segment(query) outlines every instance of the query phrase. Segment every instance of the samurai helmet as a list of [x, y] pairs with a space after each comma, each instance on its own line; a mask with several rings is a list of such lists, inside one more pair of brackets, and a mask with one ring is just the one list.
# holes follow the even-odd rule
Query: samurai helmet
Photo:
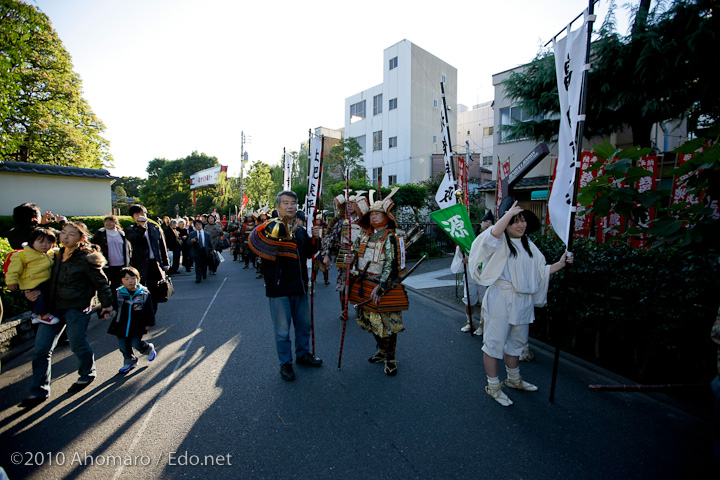
[[388, 217], [389, 223], [389, 228], [395, 228], [396, 224], [396, 221], [391, 211], [394, 206], [394, 203], [391, 198], [396, 194], [399, 189], [397, 186], [392, 189], [390, 194], [386, 196], [383, 200], [379, 200], [375, 201], [374, 197], [375, 191], [371, 189], [369, 194], [370, 198], [370, 206], [368, 212], [368, 219], [362, 223], [369, 225], [369, 212], [382, 212]]
[[361, 218], [365, 216], [368, 212], [370, 207], [370, 202], [367, 197], [361, 195], [368, 192], [364, 191], [357, 191], [355, 195], [350, 195], [349, 200], [351, 203], [353, 211]]

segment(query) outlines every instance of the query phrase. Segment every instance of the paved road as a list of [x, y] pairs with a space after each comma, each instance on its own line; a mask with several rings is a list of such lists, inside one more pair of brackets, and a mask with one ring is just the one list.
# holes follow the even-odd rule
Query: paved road
[[711, 455], [708, 421], [651, 396], [634, 393], [592, 393], [587, 385], [617, 382], [579, 364], [562, 359], [555, 403], [548, 403], [553, 354], [536, 346], [536, 360], [522, 366], [523, 376], [540, 386], [540, 393], [509, 392], [516, 405], [503, 409], [485, 394], [480, 339], [459, 333], [463, 315], [451, 305], [411, 292], [411, 308], [404, 316], [407, 331], [400, 335], [398, 345], [399, 375], [393, 379], [382, 374], [382, 366], [366, 362], [375, 347], [370, 335], [348, 321], [342, 369], [336, 368], [341, 328], [337, 296], [332, 286], [319, 285], [316, 300], [316, 353], [326, 361], [322, 368], [298, 367], [295, 383], [281, 381], [262, 281], [238, 264], [227, 260], [210, 280], [195, 286], [193, 275], [175, 277], [176, 295], [159, 309], [158, 324], [150, 336], [160, 352], [153, 364], [141, 359], [141, 367], [126, 376], [115, 375], [122, 362], [115, 338], [105, 334], [106, 322], [93, 320], [90, 331], [98, 365], [98, 379], [85, 391], [72, 395], [64, 393], [74, 380], [75, 360], [65, 346], [55, 352], [53, 398], [34, 410], [22, 413], [15, 406], [27, 393], [30, 372], [29, 351], [4, 364], [0, 380], [0, 462], [11, 479], [144, 479], [159, 478], [302, 479], [446, 479], [459, 478], [522, 479], [699, 478]]

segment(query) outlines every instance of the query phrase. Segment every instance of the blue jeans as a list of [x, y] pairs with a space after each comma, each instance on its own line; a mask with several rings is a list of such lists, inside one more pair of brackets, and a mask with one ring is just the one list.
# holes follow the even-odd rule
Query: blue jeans
[[292, 322], [295, 330], [295, 356], [299, 358], [310, 351], [310, 333], [311, 328], [309, 303], [306, 295], [297, 295], [282, 297], [269, 297], [270, 311], [274, 327], [276, 347], [280, 364], [292, 363], [292, 345], [290, 337], [290, 325]]
[[118, 337], [119, 349], [123, 355], [124, 359], [124, 364], [127, 365], [137, 362], [137, 358], [133, 352], [133, 347], [144, 355], [150, 352], [148, 343], [144, 341], [139, 337]]
[[96, 373], [94, 354], [87, 336], [87, 331], [90, 315], [80, 310], [72, 309], [62, 313], [54, 314], [65, 321], [54, 325], [39, 324], [36, 336], [32, 364], [33, 373], [31, 387], [31, 395], [42, 397], [50, 397], [51, 369], [52, 355], [62, 332], [66, 327], [71, 350], [78, 359], [78, 367], [79, 381], [85, 382], [94, 380]]

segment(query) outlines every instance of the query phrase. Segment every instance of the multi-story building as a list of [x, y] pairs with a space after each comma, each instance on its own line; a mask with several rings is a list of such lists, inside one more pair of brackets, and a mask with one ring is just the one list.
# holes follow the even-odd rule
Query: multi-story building
[[364, 153], [364, 164], [375, 185], [380, 180], [383, 186], [418, 182], [430, 178], [432, 171], [432, 154], [442, 153], [441, 120], [441, 82], [444, 82], [451, 134], [457, 130], [457, 116], [453, 113], [457, 106], [457, 69], [407, 40], [403, 40], [383, 51], [383, 82], [378, 85], [346, 98], [344, 137], [357, 139]]

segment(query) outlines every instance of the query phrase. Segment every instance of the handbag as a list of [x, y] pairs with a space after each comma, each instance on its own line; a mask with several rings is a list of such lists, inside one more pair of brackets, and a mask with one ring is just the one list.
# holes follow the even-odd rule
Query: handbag
[[162, 279], [158, 282], [155, 294], [157, 298], [156, 300], [161, 303], [167, 302], [171, 298], [174, 293], [174, 287], [172, 281], [170, 277], [164, 274]]

